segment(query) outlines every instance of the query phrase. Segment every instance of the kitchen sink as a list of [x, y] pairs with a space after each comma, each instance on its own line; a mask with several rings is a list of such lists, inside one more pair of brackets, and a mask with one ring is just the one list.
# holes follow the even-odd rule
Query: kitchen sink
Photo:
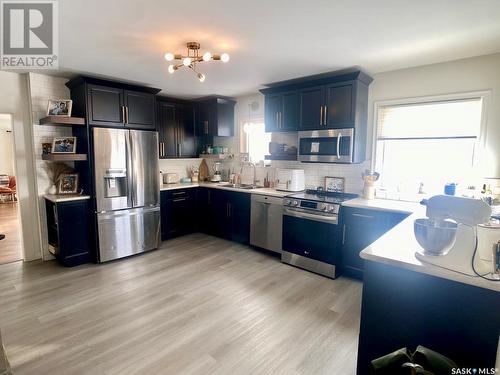
[[228, 184], [220, 184], [217, 186], [224, 187], [228, 187], [238, 189], [246, 190], [250, 190], [260, 188], [260, 186], [248, 185], [241, 185], [226, 183]]

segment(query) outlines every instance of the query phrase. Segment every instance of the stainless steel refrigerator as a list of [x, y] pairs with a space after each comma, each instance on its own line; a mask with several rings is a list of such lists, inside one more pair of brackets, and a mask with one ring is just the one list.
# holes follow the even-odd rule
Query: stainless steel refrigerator
[[98, 261], [103, 262], [154, 249], [159, 246], [160, 238], [160, 218], [158, 148], [158, 132], [146, 131], [102, 128], [93, 128], [93, 150], [96, 203], [98, 246]]

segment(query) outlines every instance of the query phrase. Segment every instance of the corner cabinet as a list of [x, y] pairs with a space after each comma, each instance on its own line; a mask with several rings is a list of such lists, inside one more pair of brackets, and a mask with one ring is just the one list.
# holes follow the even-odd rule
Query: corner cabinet
[[[339, 71], [269, 84], [267, 88], [260, 91], [265, 95], [266, 108], [265, 113], [266, 131], [270, 132], [330, 129], [343, 128], [355, 128], [357, 133], [366, 132], [368, 93], [368, 87], [373, 79], [360, 70], [347, 69]], [[364, 140], [366, 135], [358, 138]]]
[[399, 223], [406, 218], [409, 214], [394, 212], [385, 212], [373, 210], [348, 207], [342, 206], [341, 211], [342, 237], [342, 270], [344, 274], [357, 278], [362, 278], [364, 270], [364, 260], [358, 255], [361, 251]]
[[234, 126], [235, 122], [234, 115], [234, 107], [236, 102], [233, 99], [220, 97], [201, 98], [196, 105], [197, 109], [196, 113], [197, 117], [196, 135], [204, 137], [209, 136], [214, 136], [229, 137], [234, 136]]
[[148, 130], [154, 130], [156, 126], [155, 106], [156, 100], [156, 95], [160, 89], [132, 85], [120, 82], [103, 80], [92, 77], [81, 76], [67, 82], [66, 85], [71, 91], [71, 97], [74, 101], [73, 106], [73, 115], [78, 116], [85, 117], [88, 125], [97, 126], [122, 127], [126, 128]]
[[194, 105], [189, 103], [185, 103], [171, 102], [157, 99], [157, 128], [159, 135], [159, 159], [182, 158], [192, 158], [197, 157], [196, 148]]

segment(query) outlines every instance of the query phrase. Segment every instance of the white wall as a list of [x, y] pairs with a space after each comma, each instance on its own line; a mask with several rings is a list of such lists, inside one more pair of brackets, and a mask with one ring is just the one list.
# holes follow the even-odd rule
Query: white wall
[[[53, 257], [48, 250], [48, 240], [46, 222], [45, 200], [43, 196], [48, 193], [48, 189], [53, 185], [47, 173], [47, 168], [51, 162], [42, 161], [42, 143], [52, 143], [53, 137], [64, 136], [71, 136], [72, 132], [71, 127], [65, 127], [49, 125], [38, 125], [40, 118], [47, 116], [47, 105], [49, 99], [70, 99], [70, 94], [69, 90], [65, 85], [68, 79], [60, 77], [49, 76], [40, 74], [29, 73], [29, 86], [31, 99], [33, 130], [33, 147], [35, 151], [36, 181], [39, 216], [40, 218], [40, 227], [39, 231], [42, 248], [42, 256], [44, 260], [53, 259]], [[72, 167], [74, 163], [66, 163]]]
[[33, 152], [32, 145], [32, 129], [30, 117], [28, 86], [28, 82], [27, 75], [0, 71], [0, 113], [8, 113], [12, 115], [13, 121], [13, 132], [15, 147], [15, 160], [17, 175], [17, 194], [20, 205], [20, 214], [22, 222], [22, 239], [24, 250], [24, 259], [29, 261], [40, 258], [39, 222], [37, 212], [34, 174]]
[[0, 114], [0, 174], [14, 175], [14, 149], [12, 127], [12, 120], [11, 115]]
[[[369, 90], [369, 127], [368, 140], [373, 138], [374, 110], [374, 102], [386, 100], [447, 94], [487, 90], [491, 90], [491, 96], [487, 108], [486, 119], [487, 117], [486, 149], [483, 155], [481, 165], [483, 177], [500, 177], [500, 54], [490, 55], [431, 65], [376, 74]], [[371, 155], [371, 143], [367, 148], [367, 155]]]

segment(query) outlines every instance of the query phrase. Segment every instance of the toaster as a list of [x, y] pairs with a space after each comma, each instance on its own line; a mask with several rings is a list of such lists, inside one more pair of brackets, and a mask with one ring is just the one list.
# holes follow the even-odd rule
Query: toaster
[[164, 173], [163, 176], [163, 183], [166, 184], [174, 184], [179, 183], [180, 180], [179, 175], [178, 173]]
[[285, 191], [296, 192], [305, 190], [305, 175], [303, 169], [276, 169], [276, 184], [275, 186], [276, 190]]

